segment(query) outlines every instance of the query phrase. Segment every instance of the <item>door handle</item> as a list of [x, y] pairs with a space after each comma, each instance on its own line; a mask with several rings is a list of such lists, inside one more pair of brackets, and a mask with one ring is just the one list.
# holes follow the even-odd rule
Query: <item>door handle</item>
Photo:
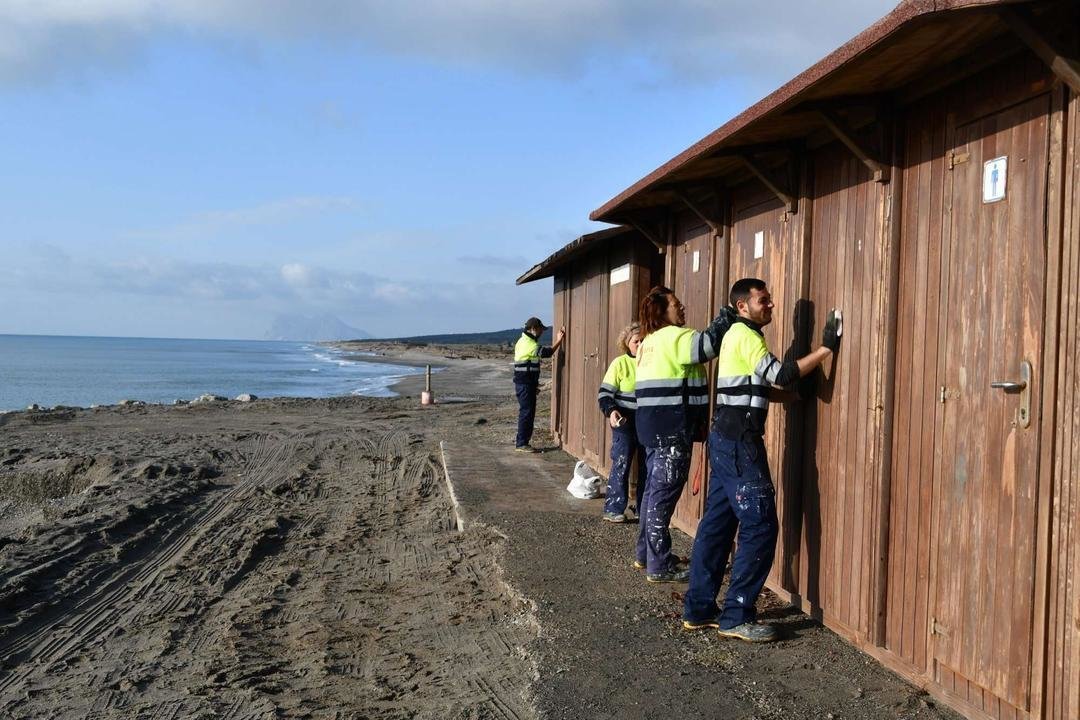
[[1030, 411], [1031, 405], [1031, 390], [1033, 369], [1031, 365], [1027, 360], [1020, 362], [1020, 372], [1021, 378], [1017, 381], [1013, 380], [991, 381], [990, 386], [995, 389], [999, 389], [1009, 394], [1020, 394], [1020, 406], [1017, 412], [1017, 425], [1022, 428], [1030, 427], [1031, 415]]

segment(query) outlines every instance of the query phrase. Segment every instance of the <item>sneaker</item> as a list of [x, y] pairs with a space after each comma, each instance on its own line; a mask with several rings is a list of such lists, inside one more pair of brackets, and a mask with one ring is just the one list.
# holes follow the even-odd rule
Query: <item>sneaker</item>
[[734, 638], [755, 643], [771, 642], [777, 640], [780, 635], [772, 625], [749, 622], [730, 628], [719, 628], [718, 632], [721, 636]]
[[607, 512], [603, 512], [603, 520], [610, 523], [621, 524], [626, 522], [626, 517], [623, 513]]
[[675, 583], [686, 582], [689, 578], [689, 569], [676, 566], [664, 572], [654, 574], [646, 573], [646, 580], [651, 583]]
[[538, 451], [529, 444], [526, 444], [521, 446], [517, 446], [515, 449], [516, 452], [529, 453], [537, 453]]
[[710, 629], [720, 629], [719, 616], [717, 616], [712, 618], [703, 620], [692, 620], [684, 618], [682, 624], [684, 630], [692, 631]]
[[639, 560], [635, 558], [632, 562], [632, 568], [639, 570], [644, 570], [647, 566], [646, 561]]

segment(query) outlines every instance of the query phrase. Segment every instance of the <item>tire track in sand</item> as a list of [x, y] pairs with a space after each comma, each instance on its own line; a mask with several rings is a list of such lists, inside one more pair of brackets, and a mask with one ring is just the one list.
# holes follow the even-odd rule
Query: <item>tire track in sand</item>
[[167, 570], [174, 565], [219, 524], [224, 515], [243, 514], [260, 498], [258, 491], [276, 482], [296, 449], [296, 439], [262, 435], [255, 439], [254, 450], [238, 481], [205, 506], [195, 510], [171, 530], [167, 541], [148, 551], [137, 561], [120, 568], [108, 579], [87, 590], [63, 613], [31, 625], [21, 632], [16, 627], [6, 639], [3, 662], [8, 667], [15, 665], [12, 671], [0, 677], [0, 702], [7, 703], [10, 692], [38, 672], [45, 671], [83, 647], [104, 637], [148, 609], [142, 603]]

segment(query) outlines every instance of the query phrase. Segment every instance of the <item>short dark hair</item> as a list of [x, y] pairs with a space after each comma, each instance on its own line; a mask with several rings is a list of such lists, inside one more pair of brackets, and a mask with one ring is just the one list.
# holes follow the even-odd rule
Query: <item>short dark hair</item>
[[737, 308], [737, 303], [741, 301], [745, 302], [749, 300], [752, 290], [764, 291], [766, 288], [766, 284], [763, 280], [756, 278], [743, 278], [736, 281], [732, 286], [729, 295], [729, 303], [732, 308]]

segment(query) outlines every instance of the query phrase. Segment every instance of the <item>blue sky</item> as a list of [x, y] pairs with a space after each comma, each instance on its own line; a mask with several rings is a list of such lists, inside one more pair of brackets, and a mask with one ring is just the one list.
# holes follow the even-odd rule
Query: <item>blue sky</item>
[[261, 339], [277, 314], [329, 314], [378, 336], [478, 331], [518, 326], [529, 315], [551, 316], [551, 281], [514, 287], [518, 274], [580, 234], [598, 229], [587, 213], [885, 14], [893, 0], [833, 0], [771, 3], [613, 0], [423, 3], [409, 1], [192, 0], [173, 3], [126, 0], [5, 0], [0, 3], [0, 218], [0, 308], [0, 332]]

